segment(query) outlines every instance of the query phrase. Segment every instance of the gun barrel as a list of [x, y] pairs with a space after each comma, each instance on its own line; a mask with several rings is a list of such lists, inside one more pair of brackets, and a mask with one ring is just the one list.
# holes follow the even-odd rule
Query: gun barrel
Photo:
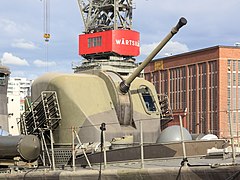
[[126, 80], [121, 82], [120, 85], [120, 91], [123, 93], [129, 92], [128, 91], [131, 83], [140, 73], [150, 62], [158, 53], [172, 37], [178, 32], [181, 27], [187, 24], [187, 20], [183, 17], [179, 19], [179, 21], [175, 27], [173, 27], [171, 31], [158, 45], [150, 54], [139, 66]]

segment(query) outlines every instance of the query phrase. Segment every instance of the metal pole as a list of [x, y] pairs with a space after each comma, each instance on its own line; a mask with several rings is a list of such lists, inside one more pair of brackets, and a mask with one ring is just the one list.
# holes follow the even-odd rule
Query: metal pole
[[[84, 17], [83, 9], [81, 4], [83, 3], [83, 0], [78, 0], [78, 3], [80, 10], [83, 21], [85, 30], [85, 32], [87, 32], [87, 28], [86, 21]], [[90, 3], [90, 5], [91, 5], [91, 4]]]
[[50, 130], [51, 146], [52, 156], [52, 167], [55, 172], [55, 164], [54, 151], [54, 144], [53, 146], [54, 142], [53, 137], [52, 130]]
[[44, 147], [46, 151], [47, 156], [51, 167], [52, 167], [52, 163], [51, 160], [48, 149], [46, 143], [42, 130], [41, 132], [41, 136], [44, 146]]
[[[182, 116], [180, 115], [179, 114], [180, 126], [181, 139], [183, 151], [183, 159], [186, 160], [187, 156], [186, 155], [186, 150], [183, 134], [183, 129]], [[184, 161], [184, 166], [188, 165], [186, 163], [186, 161]]]
[[85, 157], [86, 160], [90, 168], [92, 168], [91, 164], [87, 156], [84, 148], [82, 148], [82, 144], [80, 139], [76, 131], [74, 129], [75, 136], [76, 136], [79, 143], [80, 145], [81, 143], [81, 148]]
[[[105, 143], [105, 138], [106, 124], [104, 123], [102, 123], [100, 127], [101, 133], [101, 155], [103, 151], [104, 158], [103, 156], [104, 160], [104, 168], [106, 168], [107, 164], [106, 152]], [[101, 167], [101, 162], [100, 164], [100, 169]], [[101, 160], [102, 162], [102, 159]]]
[[107, 162], [106, 152], [106, 148], [105, 144], [106, 146], [105, 139], [105, 131], [101, 132], [103, 133], [103, 145], [104, 159], [104, 168], [107, 168]]
[[114, 29], [115, 31], [118, 27], [117, 26], [117, 6], [118, 8], [116, 0], [114, 0]]
[[143, 133], [142, 120], [140, 120], [140, 142], [141, 156], [141, 168], [144, 168], [144, 156], [143, 141]]
[[230, 109], [230, 122], [229, 120], [230, 126], [230, 131], [231, 141], [232, 153], [232, 157], [233, 159], [232, 161], [235, 165], [235, 160], [236, 158], [234, 144], [234, 139], [232, 129], [233, 129], [232, 124], [232, 112]]
[[239, 122], [237, 117], [236, 121], [237, 123], [236, 127], [237, 131], [236, 129], [237, 133], [237, 146], [239, 149], [239, 131], [238, 124]]
[[73, 171], [75, 171], [75, 145], [74, 138], [75, 140], [74, 131], [74, 127], [72, 127], [72, 161]]
[[[43, 140], [43, 138], [40, 139], [42, 139], [41, 141], [42, 153], [42, 157], [43, 165], [45, 168], [46, 164], [45, 155], [45, 150]], [[41, 131], [41, 133], [42, 133], [42, 132]]]

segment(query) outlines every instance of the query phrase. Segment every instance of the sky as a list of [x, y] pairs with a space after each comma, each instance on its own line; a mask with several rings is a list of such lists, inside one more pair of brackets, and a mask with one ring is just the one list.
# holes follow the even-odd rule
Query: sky
[[[12, 77], [25, 77], [29, 79], [34, 79], [47, 72], [61, 72], [72, 73], [72, 66], [80, 63], [83, 58], [78, 55], [78, 35], [82, 33], [84, 28], [77, 0], [50, 0], [50, 31], [51, 37], [49, 43], [46, 44], [43, 37], [43, 23], [44, 19], [43, 14], [43, 1], [39, 0], [1, 0], [0, 5], [0, 60], [2, 64], [10, 68]], [[141, 62], [161, 40], [171, 29], [178, 21], [179, 17], [184, 17], [188, 20], [188, 24], [181, 29], [158, 55], [157, 57], [162, 57], [172, 55], [219, 45], [233, 46], [240, 41], [240, 16], [239, 12], [240, 6], [240, 0], [143, 0], [134, 0], [133, 25], [133, 30], [140, 32], [140, 42], [141, 52], [140, 56], [136, 57], [137, 62]]]

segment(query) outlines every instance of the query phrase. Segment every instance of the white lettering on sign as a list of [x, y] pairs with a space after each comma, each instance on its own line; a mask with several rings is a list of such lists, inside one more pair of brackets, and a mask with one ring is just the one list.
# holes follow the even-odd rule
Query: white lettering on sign
[[139, 47], [140, 45], [139, 46], [139, 41], [126, 39], [124, 38], [120, 39], [117, 39], [115, 40], [117, 45], [124, 45], [135, 46]]

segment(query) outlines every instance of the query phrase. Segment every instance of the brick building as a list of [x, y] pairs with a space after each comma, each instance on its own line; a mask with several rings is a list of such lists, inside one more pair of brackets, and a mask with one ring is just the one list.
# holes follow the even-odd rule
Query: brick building
[[179, 115], [181, 115], [183, 119], [183, 125], [192, 133], [212, 133], [217, 135], [220, 137], [229, 137], [230, 119], [232, 122], [233, 132], [236, 137], [240, 128], [240, 51], [240, 47], [226, 46], [215, 46], [208, 48], [194, 51], [172, 56], [154, 60], [144, 69], [145, 78], [154, 84], [159, 94], [167, 94], [169, 98], [171, 107], [174, 115], [174, 120], [168, 124], [179, 124]]

